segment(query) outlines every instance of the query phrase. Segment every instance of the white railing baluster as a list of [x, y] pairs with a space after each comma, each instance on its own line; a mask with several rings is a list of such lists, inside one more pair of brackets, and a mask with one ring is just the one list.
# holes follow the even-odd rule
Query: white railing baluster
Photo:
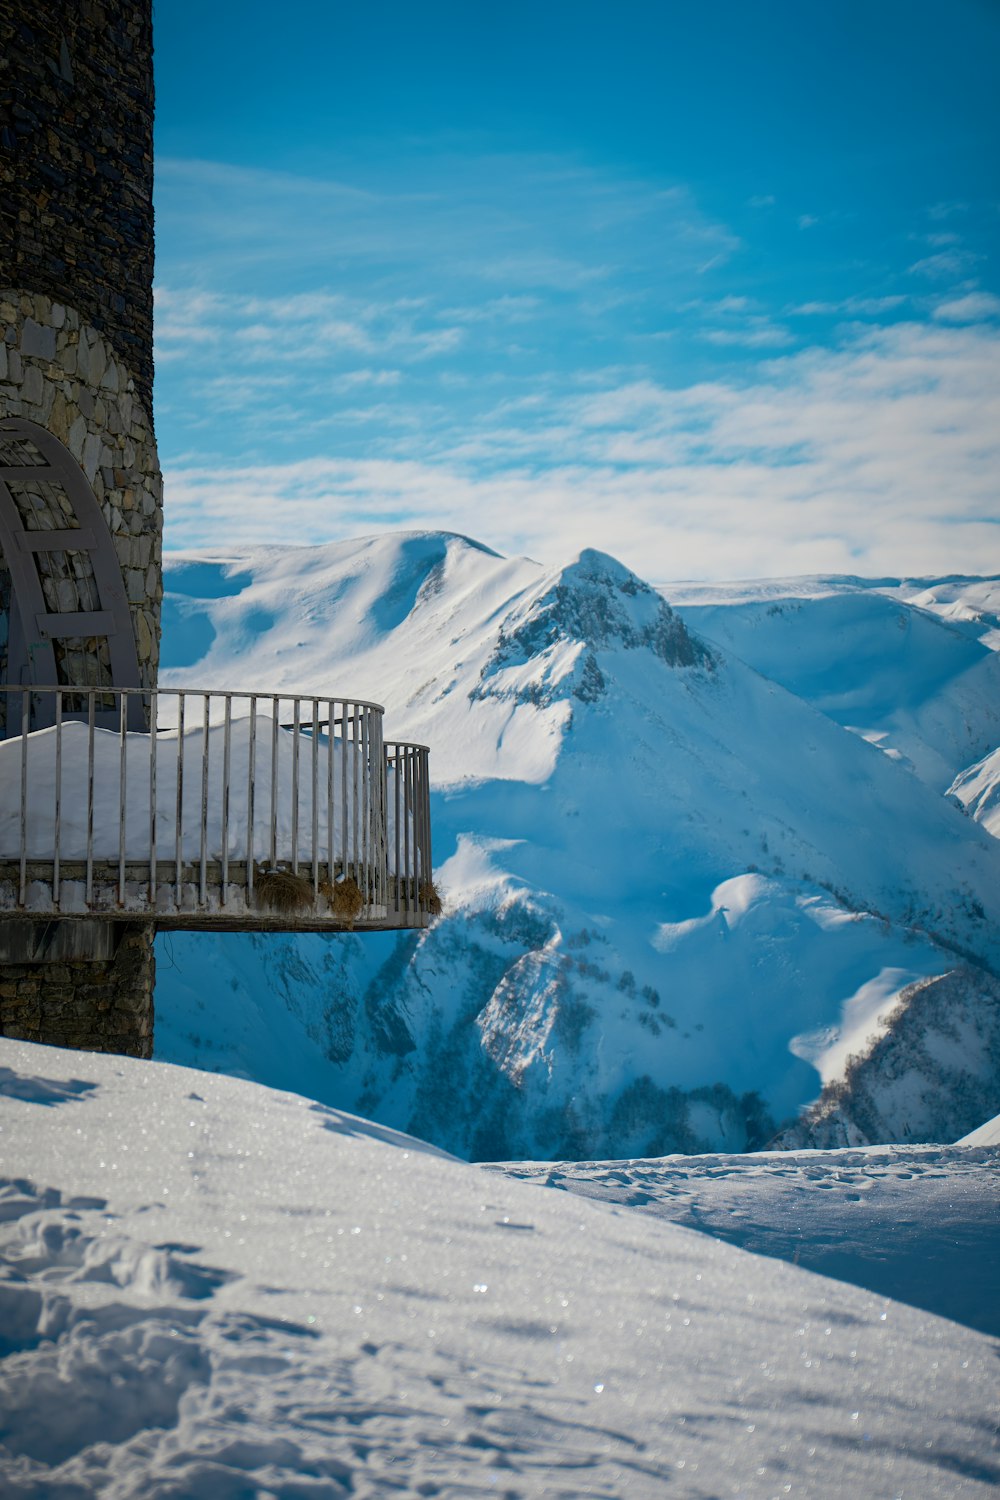
[[327, 704], [328, 717], [327, 790], [327, 878], [331, 888], [335, 878], [335, 837], [333, 784], [334, 776], [335, 714], [334, 704], [331, 699]]
[[252, 694], [250, 698], [250, 714], [248, 752], [247, 827], [246, 854], [246, 904], [248, 908], [252, 906], [254, 886], [254, 836], [255, 802], [256, 740], [257, 718], [257, 694]]
[[345, 879], [348, 871], [348, 812], [347, 765], [349, 752], [348, 741], [348, 706], [346, 701], [342, 701], [341, 708], [342, 713], [341, 724], [341, 875]]
[[119, 695], [119, 805], [118, 874], [118, 906], [124, 906], [126, 897], [126, 825], [127, 803], [127, 734], [128, 698], [125, 690], [120, 690]]
[[371, 757], [370, 780], [372, 807], [372, 866], [370, 875], [372, 904], [376, 909], [383, 905], [382, 887], [384, 862], [381, 856], [385, 846], [384, 830], [381, 821], [381, 793], [385, 775], [384, 754], [378, 714], [371, 716]]
[[378, 903], [380, 907], [387, 908], [388, 898], [387, 884], [388, 880], [387, 820], [387, 783], [384, 741], [382, 731], [381, 715], [376, 715], [376, 730], [378, 741], [376, 764], [378, 768], [377, 782], [379, 805], [378, 851], [377, 867], [379, 884], [378, 895]]
[[156, 817], [157, 807], [156, 773], [157, 751], [157, 721], [158, 711], [157, 692], [154, 688], [150, 694], [150, 807], [149, 830], [149, 908], [155, 912], [157, 900], [157, 869], [156, 865], [157, 839]]
[[421, 762], [422, 785], [421, 790], [421, 803], [424, 823], [423, 866], [424, 876], [427, 881], [433, 896], [433, 848], [430, 803], [429, 754], [424, 751]]
[[227, 902], [230, 788], [231, 748], [232, 694], [226, 694], [224, 701], [224, 731], [223, 776], [221, 820], [221, 903], [224, 907]]
[[181, 690], [178, 703], [177, 754], [176, 758], [177, 766], [175, 812], [175, 905], [179, 908], [182, 903], [183, 827], [184, 757], [186, 694]]
[[361, 710], [357, 705], [351, 705], [353, 710], [351, 716], [351, 806], [352, 810], [351, 825], [351, 848], [354, 853], [354, 879], [357, 880], [360, 873], [358, 869], [358, 742], [361, 726], [360, 722]]
[[407, 874], [407, 909], [412, 909], [414, 902], [414, 889], [413, 872], [414, 860], [413, 837], [413, 753], [408, 746], [404, 759], [405, 772], [404, 781], [404, 862]]
[[395, 876], [395, 908], [398, 913], [400, 906], [400, 889], [403, 876], [400, 860], [401, 832], [401, 787], [399, 746], [396, 746], [393, 762], [394, 776], [395, 822], [394, 836], [395, 850], [394, 870]]
[[273, 699], [273, 712], [271, 746], [271, 793], [270, 816], [270, 864], [273, 869], [277, 864], [277, 806], [278, 784], [278, 739], [280, 708], [280, 700], [276, 695]]
[[[28, 738], [30, 723], [31, 696], [29, 690], [22, 690], [20, 783], [21, 791], [19, 831], [19, 906], [25, 907], [27, 894], [28, 782]], [[9, 700], [6, 712], [9, 713]]]
[[372, 715], [372, 764], [371, 779], [373, 806], [373, 904], [380, 908], [384, 906], [385, 859], [382, 854], [385, 849], [384, 800], [385, 766], [383, 741], [379, 715]]
[[357, 708], [361, 718], [361, 856], [363, 860], [364, 880], [357, 880], [364, 892], [364, 904], [368, 905], [372, 897], [369, 891], [369, 867], [372, 856], [370, 852], [370, 837], [372, 837], [372, 821], [370, 817], [369, 786], [369, 732], [367, 732], [368, 708]]
[[96, 694], [92, 690], [88, 695], [87, 817], [86, 856], [85, 888], [86, 894], [86, 904], [89, 910], [93, 904], [93, 847], [94, 825], [94, 765]]
[[209, 747], [210, 715], [210, 696], [206, 692], [203, 697], [202, 769], [201, 786], [201, 808], [199, 852], [199, 899], [202, 909], [207, 905], [207, 833], [208, 829], [210, 752]]
[[319, 891], [319, 794], [318, 771], [319, 733], [319, 701], [314, 699], [312, 703], [311, 758], [311, 799], [312, 821], [312, 875], [314, 903], [318, 901]]
[[300, 785], [300, 704], [297, 698], [293, 700], [292, 777], [292, 874], [298, 874], [299, 854], [299, 807]]
[[55, 715], [55, 797], [54, 820], [54, 848], [52, 885], [54, 906], [58, 909], [60, 902], [60, 872], [61, 833], [62, 787], [62, 728], [63, 694], [61, 689], [56, 691]]
[[431, 908], [431, 893], [422, 891], [425, 883], [429, 885], [432, 877], [428, 772], [428, 751], [424, 746], [399, 742], [386, 742], [383, 752], [387, 778], [392, 777], [391, 801], [392, 817], [390, 876], [394, 910], [419, 917], [429, 915]]

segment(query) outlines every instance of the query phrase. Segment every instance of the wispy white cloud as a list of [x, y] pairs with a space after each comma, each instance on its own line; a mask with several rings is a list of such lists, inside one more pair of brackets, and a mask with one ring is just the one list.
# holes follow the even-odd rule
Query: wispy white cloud
[[163, 203], [160, 255], [171, 261], [173, 281], [198, 282], [198, 268], [209, 261], [230, 279], [248, 276], [254, 267], [324, 280], [335, 263], [343, 275], [360, 268], [369, 283], [406, 265], [408, 275], [424, 273], [435, 280], [498, 283], [512, 296], [530, 294], [535, 288], [584, 288], [607, 276], [612, 266], [641, 270], [655, 246], [657, 273], [695, 274], [710, 261], [724, 261], [740, 244], [729, 228], [705, 214], [685, 186], [620, 177], [562, 157], [525, 153], [451, 153], [441, 150], [408, 161], [394, 178], [383, 169], [381, 190], [359, 189], [342, 180], [232, 167], [227, 164], [159, 158], [158, 194]]
[[441, 315], [455, 323], [483, 323], [494, 322], [513, 323], [529, 321], [543, 305], [540, 297], [528, 295], [506, 295], [470, 305], [444, 308]]
[[751, 312], [756, 308], [757, 304], [746, 295], [729, 294], [723, 297], [712, 300], [701, 299], [695, 300], [687, 304], [688, 308], [705, 311], [710, 314], [723, 315]]
[[712, 344], [755, 348], [767, 348], [784, 346], [794, 341], [792, 335], [785, 329], [762, 317], [758, 319], [749, 320], [740, 327], [707, 329], [702, 331], [701, 337]]
[[573, 396], [553, 391], [519, 413], [509, 407], [470, 442], [447, 430], [398, 457], [314, 458], [283, 464], [229, 466], [177, 465], [167, 473], [168, 544], [177, 546], [286, 538], [319, 541], [389, 526], [441, 527], [469, 532], [497, 547], [557, 561], [584, 544], [614, 552], [647, 577], [748, 576], [807, 571], [902, 572], [975, 571], [997, 546], [996, 474], [1000, 465], [1000, 337], [984, 328], [906, 324], [855, 332], [836, 350], [811, 349], [768, 361], [754, 381], [709, 381], [674, 390], [654, 381], [632, 381]]
[[[349, 389], [352, 371], [385, 368], [401, 372], [400, 385], [424, 384], [423, 402], [434, 401], [433, 382], [483, 390], [498, 372], [530, 383], [544, 374], [545, 364], [586, 366], [612, 332], [623, 329], [633, 342], [673, 336], [672, 309], [699, 284], [713, 286], [712, 264], [722, 265], [740, 246], [728, 228], [703, 212], [690, 191], [680, 185], [625, 178], [555, 156], [440, 151], [370, 173], [380, 190], [360, 190], [341, 180], [160, 159], [158, 181], [161, 198], [156, 343], [159, 406], [179, 420], [187, 397], [186, 431], [172, 442], [176, 451], [205, 429], [207, 384], [238, 362], [240, 375], [266, 375], [287, 366], [296, 371], [301, 424], [322, 419], [309, 405]], [[240, 434], [243, 452], [258, 452], [279, 425], [257, 401]], [[240, 451], [232, 428], [228, 446]]]
[[268, 362], [328, 360], [340, 354], [372, 356], [389, 354], [402, 359], [421, 360], [454, 350], [465, 336], [461, 326], [442, 326], [425, 299], [399, 298], [377, 301], [319, 292], [276, 298], [215, 293], [161, 286], [157, 288], [155, 330], [157, 360], [172, 360], [188, 353], [192, 345], [205, 346], [239, 351], [240, 357], [266, 358]]
[[536, 251], [520, 251], [494, 259], [468, 261], [461, 268], [467, 275], [509, 286], [563, 290], [581, 290], [609, 276], [612, 269], [610, 265], [589, 263], [572, 257], [540, 253]]
[[795, 244], [786, 281], [680, 185], [627, 179], [561, 158], [463, 151], [447, 162], [440, 153], [368, 174], [379, 186], [161, 160], [157, 360], [157, 414], [168, 484], [168, 544], [325, 540], [383, 526], [451, 527], [554, 561], [582, 544], [617, 552], [647, 576], [753, 574], [823, 569], [883, 572], [973, 568], [995, 543], [1000, 383], [994, 301], [969, 278], [981, 264], [944, 222], [960, 207], [937, 206], [909, 246], [916, 282], [865, 261], [810, 268], [793, 217], [763, 215], [753, 221]]
[[394, 386], [398, 384], [401, 378], [401, 371], [394, 369], [355, 369], [337, 377], [337, 384], [340, 389], [349, 389], [359, 386]]
[[793, 337], [787, 329], [777, 324], [765, 313], [759, 310], [759, 305], [755, 300], [744, 295], [730, 294], [714, 300], [697, 299], [686, 304], [685, 311], [696, 313], [699, 320], [698, 335], [702, 340], [715, 345], [753, 349], [765, 349], [785, 346], [793, 342]]
[[968, 211], [969, 205], [962, 201], [940, 201], [928, 207], [927, 212], [930, 218], [936, 220], [944, 220]]
[[810, 316], [824, 315], [833, 316], [841, 314], [853, 317], [878, 317], [886, 313], [898, 310], [909, 299], [903, 294], [892, 294], [878, 297], [853, 296], [836, 301], [810, 301], [787, 308], [789, 315]]
[[963, 249], [956, 249], [943, 250], [917, 261], [909, 267], [909, 272], [933, 279], [952, 279], [969, 275], [974, 269], [982, 257], [976, 253]]
[[934, 318], [940, 321], [956, 323], [972, 323], [1000, 318], [1000, 297], [984, 292], [972, 292], [958, 298], [951, 299], [938, 305], [934, 310]]

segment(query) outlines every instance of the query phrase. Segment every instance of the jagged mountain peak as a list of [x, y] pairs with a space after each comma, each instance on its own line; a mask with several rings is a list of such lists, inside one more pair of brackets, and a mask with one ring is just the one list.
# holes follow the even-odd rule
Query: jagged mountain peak
[[693, 636], [660, 593], [615, 558], [594, 549], [584, 549], [569, 563], [546, 577], [512, 616], [513, 628], [508, 633], [511, 638], [519, 633], [523, 647], [533, 653], [538, 635], [575, 640], [592, 650], [620, 647], [631, 649], [647, 647], [670, 666], [707, 665], [713, 658], [706, 644]]
[[[483, 665], [478, 683], [469, 695], [474, 701], [494, 696], [546, 706], [561, 698], [593, 702], [604, 696], [607, 688], [607, 663], [599, 659], [604, 652], [647, 650], [671, 668], [711, 667], [714, 663], [713, 653], [686, 626], [657, 591], [612, 556], [594, 549], [584, 549], [569, 563], [545, 577], [523, 595], [500, 626], [494, 648]], [[531, 667], [528, 679], [517, 669]]]

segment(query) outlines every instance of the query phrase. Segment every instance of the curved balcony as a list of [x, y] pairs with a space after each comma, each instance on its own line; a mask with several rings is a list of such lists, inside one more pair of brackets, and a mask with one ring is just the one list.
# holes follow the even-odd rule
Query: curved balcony
[[0, 918], [150, 920], [160, 929], [351, 930], [424, 927], [437, 907], [431, 876], [428, 752], [423, 746], [383, 741], [381, 706], [342, 698], [180, 689], [42, 688], [0, 686]]

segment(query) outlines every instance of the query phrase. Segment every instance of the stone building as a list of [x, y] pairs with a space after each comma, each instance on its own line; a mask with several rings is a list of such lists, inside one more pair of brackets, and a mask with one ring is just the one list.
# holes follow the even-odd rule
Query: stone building
[[0, 1034], [148, 1056], [152, 1045], [154, 927], [423, 926], [432, 906], [425, 753], [421, 747], [384, 744], [377, 706], [275, 695], [165, 693], [158, 690], [163, 494], [153, 426], [153, 90], [151, 0], [0, 0], [0, 797]]

